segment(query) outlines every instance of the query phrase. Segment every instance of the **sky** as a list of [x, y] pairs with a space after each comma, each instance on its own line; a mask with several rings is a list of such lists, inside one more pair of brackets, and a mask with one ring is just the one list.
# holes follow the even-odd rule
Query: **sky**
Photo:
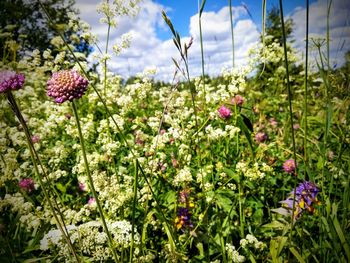
[[[117, 19], [117, 27], [111, 29], [110, 42], [111, 46], [116, 43], [120, 43], [121, 36], [126, 33], [131, 34], [131, 46], [109, 61], [109, 70], [126, 78], [149, 69], [156, 69], [155, 79], [171, 82], [175, 67], [171, 58], [179, 59], [179, 55], [173, 43], [171, 32], [162, 19], [161, 10], [165, 11], [176, 29], [180, 34], [182, 41], [187, 42], [193, 37], [193, 44], [189, 51], [190, 77], [201, 75], [201, 57], [199, 37], [198, 10], [198, 0], [141, 0], [139, 14], [135, 17], [121, 17]], [[212, 76], [219, 75], [224, 68], [230, 68], [232, 64], [232, 46], [229, 8], [227, 0], [207, 0], [202, 16], [203, 46], [204, 50], [205, 72]], [[255, 47], [259, 39], [261, 28], [262, 0], [252, 0], [238, 1], [232, 0], [232, 6], [234, 32], [235, 68], [245, 65], [248, 60], [247, 54], [249, 49]], [[350, 6], [346, 0], [333, 0], [330, 12], [330, 51], [333, 65], [341, 65], [344, 60], [344, 52], [350, 49]], [[293, 19], [294, 23], [293, 34], [294, 46], [301, 58], [305, 49], [305, 0], [282, 0], [285, 17]], [[92, 31], [98, 36], [100, 46], [104, 47], [106, 43], [107, 25], [99, 23], [101, 15], [96, 12], [96, 6], [100, 2], [95, 0], [76, 0], [76, 6], [80, 11], [80, 17], [91, 25]], [[327, 3], [331, 0], [310, 0], [310, 25], [309, 32], [312, 37], [325, 38], [326, 30]], [[279, 0], [267, 0], [267, 10], [279, 6]], [[311, 59], [316, 56], [311, 48], [310, 55]]]

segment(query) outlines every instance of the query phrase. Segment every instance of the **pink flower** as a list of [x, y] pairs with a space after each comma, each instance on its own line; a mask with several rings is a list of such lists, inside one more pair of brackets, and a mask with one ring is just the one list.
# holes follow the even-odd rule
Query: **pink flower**
[[296, 168], [296, 165], [294, 160], [293, 159], [289, 159], [285, 161], [283, 165], [283, 168], [285, 172], [290, 173], [294, 173]]
[[269, 121], [272, 126], [275, 127], [279, 124], [278, 123], [275, 118], [270, 118]]
[[73, 70], [66, 70], [62, 71], [53, 73], [51, 79], [47, 83], [47, 95], [54, 98], [56, 103], [62, 103], [67, 100], [72, 101], [73, 99], [77, 99], [81, 97], [85, 92], [87, 88], [88, 84], [88, 80], [81, 76], [77, 71]]
[[258, 132], [257, 134], [256, 132], [255, 138], [258, 143], [261, 143], [267, 140], [268, 138], [267, 134], [263, 132]]
[[231, 114], [231, 113], [230, 109], [226, 107], [224, 105], [222, 106], [218, 109], [219, 116], [224, 119], [226, 119], [230, 118]]
[[238, 95], [234, 95], [236, 96], [231, 100], [231, 102], [233, 105], [242, 106], [245, 100], [242, 96]]
[[88, 201], [88, 205], [95, 205], [96, 201], [94, 197], [90, 197]]
[[84, 183], [79, 182], [78, 186], [79, 184], [79, 189], [82, 191], [86, 191], [86, 187]]
[[293, 128], [294, 130], [298, 130], [300, 128], [300, 124], [296, 123], [294, 125], [293, 123]]
[[34, 182], [33, 179], [29, 178], [25, 178], [25, 179], [20, 180], [19, 185], [20, 188], [25, 191], [29, 193], [33, 191], [34, 190], [35, 190]]
[[13, 71], [7, 70], [2, 70], [4, 71], [0, 71], [0, 93], [4, 93], [10, 90], [17, 90], [22, 88], [24, 83], [25, 78], [24, 74], [20, 73], [17, 73]]
[[40, 142], [40, 137], [37, 135], [33, 135], [31, 139], [32, 140], [32, 144], [33, 142], [34, 144]]

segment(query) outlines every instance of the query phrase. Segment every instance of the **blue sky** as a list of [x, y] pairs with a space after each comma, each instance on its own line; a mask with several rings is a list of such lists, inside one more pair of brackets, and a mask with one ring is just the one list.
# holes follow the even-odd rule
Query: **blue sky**
[[[201, 67], [198, 16], [198, 0], [141, 0], [139, 13], [135, 18], [125, 17], [117, 17], [117, 27], [111, 29], [110, 40], [110, 54], [113, 54], [112, 47], [115, 43], [119, 43], [123, 34], [128, 34], [132, 37], [131, 46], [118, 56], [113, 56], [108, 65], [111, 72], [118, 74], [125, 78], [142, 72], [146, 69], [156, 69], [157, 73], [154, 78], [167, 81], [171, 81], [174, 70], [173, 58], [178, 59], [179, 55], [173, 43], [171, 33], [162, 19], [161, 11], [165, 10], [172, 21], [176, 29], [180, 34], [183, 41], [188, 41], [193, 36], [193, 45], [189, 51], [190, 65], [190, 73], [193, 78], [201, 74]], [[228, 0], [207, 0], [202, 17], [203, 41], [204, 50], [205, 68], [206, 73], [212, 76], [221, 74], [223, 68], [230, 68], [232, 64], [232, 48]], [[262, 0], [251, 0], [239, 1], [232, 0], [233, 7], [235, 43], [235, 67], [239, 68], [248, 62], [248, 51], [256, 46], [259, 41], [261, 26]], [[330, 32], [331, 64], [342, 64], [344, 51], [350, 50], [350, 6], [347, 0], [333, 0], [330, 16]], [[299, 0], [283, 0], [283, 4], [285, 17], [291, 17], [294, 22], [293, 34], [294, 44], [297, 54], [301, 59], [304, 55], [305, 49], [305, 1]], [[96, 12], [96, 6], [100, 2], [95, 0], [76, 0], [78, 9], [80, 9], [80, 17], [91, 25], [91, 30], [98, 37], [100, 47], [105, 46], [107, 27], [99, 22], [101, 15]], [[326, 30], [327, 0], [311, 0], [310, 5], [310, 37], [317, 38], [325, 38]], [[267, 0], [267, 10], [274, 6], [279, 6], [279, 0]], [[310, 61], [317, 56], [315, 50], [310, 49]], [[252, 16], [249, 16], [245, 7], [247, 7]], [[108, 1], [112, 5], [114, 1]], [[126, 2], [131, 0], [122, 0]]]
[[[167, 13], [171, 19], [178, 32], [182, 35], [187, 35], [189, 32], [190, 17], [194, 15], [198, 12], [198, 0], [155, 0], [154, 2], [158, 3], [168, 8]], [[240, 6], [244, 4], [247, 8], [254, 22], [258, 27], [261, 31], [262, 11], [262, 0], [250, 0], [240, 1], [232, 0], [231, 2], [233, 7]], [[306, 6], [305, 0], [290, 0], [282, 2], [285, 15], [289, 14], [298, 7], [302, 8]], [[223, 7], [228, 5], [228, 0], [207, 0], [206, 2], [204, 11], [212, 11], [217, 12]], [[274, 7], [279, 7], [279, 0], [267, 0], [266, 5], [267, 11]], [[169, 32], [158, 28], [157, 35], [163, 40], [169, 38]], [[310, 0], [309, 3], [312, 4], [316, 0]], [[249, 17], [248, 13], [245, 17]]]

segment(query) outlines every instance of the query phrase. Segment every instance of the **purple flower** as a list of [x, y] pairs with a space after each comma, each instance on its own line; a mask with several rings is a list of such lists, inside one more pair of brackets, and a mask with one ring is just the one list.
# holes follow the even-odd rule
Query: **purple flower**
[[224, 105], [222, 106], [218, 109], [218, 113], [221, 118], [226, 119], [230, 118], [231, 114], [231, 113], [230, 109], [226, 107]]
[[16, 90], [22, 88], [25, 78], [24, 74], [20, 73], [17, 73], [13, 71], [7, 70], [2, 70], [4, 71], [0, 71], [0, 93], [4, 93], [11, 90]]
[[242, 96], [238, 95], [235, 95], [234, 99], [233, 97], [231, 101], [231, 102], [233, 105], [242, 106], [245, 100]]
[[[312, 214], [316, 211], [314, 205], [319, 205], [320, 203], [317, 198], [317, 194], [321, 191], [314, 183], [307, 181], [303, 181], [305, 182], [300, 183], [295, 190], [295, 200], [294, 197], [294, 190], [290, 193], [287, 199], [280, 202], [284, 208], [275, 209], [276, 212], [286, 215], [286, 214], [293, 215], [294, 218], [297, 219], [301, 216], [304, 211], [306, 211]], [[294, 202], [294, 210], [292, 213], [293, 206]]]
[[34, 190], [35, 190], [34, 182], [33, 179], [29, 178], [25, 178], [25, 179], [20, 180], [19, 185], [20, 188], [25, 191], [29, 193], [30, 193]]
[[73, 70], [66, 70], [62, 71], [53, 73], [51, 79], [47, 83], [47, 95], [54, 98], [56, 103], [62, 103], [67, 100], [72, 101], [73, 99], [77, 99], [81, 97], [85, 92], [87, 88], [88, 84], [88, 80], [81, 76], [77, 71]]
[[290, 173], [294, 173], [296, 168], [296, 165], [294, 160], [293, 159], [290, 159], [286, 160], [283, 164], [283, 168], [285, 172]]
[[261, 143], [267, 140], [268, 138], [267, 134], [263, 132], [257, 132], [255, 136], [256, 141], [259, 143]]

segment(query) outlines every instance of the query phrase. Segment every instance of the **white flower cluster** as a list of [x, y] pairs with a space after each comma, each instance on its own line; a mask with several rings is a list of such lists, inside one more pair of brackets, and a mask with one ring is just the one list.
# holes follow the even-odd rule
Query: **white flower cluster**
[[244, 256], [240, 255], [238, 251], [236, 250], [235, 246], [234, 246], [230, 244], [226, 244], [225, 248], [227, 252], [228, 259], [235, 263], [238, 263], [245, 262], [245, 260], [246, 260]]
[[20, 193], [15, 193], [17, 194], [9, 195], [11, 194], [6, 194], [3, 199], [0, 199], [0, 213], [4, 213], [6, 209], [10, 209], [13, 214], [18, 214], [19, 216], [19, 220], [22, 224], [23, 227], [28, 231], [30, 231], [34, 229], [39, 229], [37, 228], [41, 226], [41, 219], [35, 214], [36, 212], [34, 207], [32, 203], [28, 202], [26, 202], [24, 198]]
[[178, 186], [184, 183], [188, 183], [192, 181], [192, 175], [189, 167], [185, 167], [179, 171], [178, 172], [175, 177], [173, 181], [173, 185], [175, 186]]
[[242, 173], [244, 177], [248, 178], [251, 181], [262, 179], [266, 176], [266, 173], [271, 173], [273, 172], [273, 168], [269, 166], [265, 163], [264, 162], [260, 163], [256, 162], [251, 167], [245, 162], [241, 161], [237, 163], [236, 167], [237, 171]]
[[[70, 237], [71, 241], [78, 251], [82, 252], [84, 256], [88, 257], [92, 261], [105, 261], [113, 257], [109, 248], [107, 235], [103, 230], [102, 224], [98, 221], [91, 221], [86, 223], [85, 223], [78, 226], [72, 225], [67, 226], [67, 230]], [[107, 223], [107, 226], [110, 232], [116, 248], [129, 248], [131, 240], [132, 225], [127, 221], [123, 220], [124, 221], [116, 221]], [[57, 229], [53, 229], [46, 234], [40, 242], [40, 249], [44, 251], [48, 250], [57, 251], [62, 260], [68, 259], [69, 253], [68, 248], [64, 240], [61, 232]], [[136, 245], [140, 242], [140, 236], [136, 231], [134, 234], [134, 241]]]
[[256, 237], [250, 234], [247, 234], [245, 239], [241, 239], [240, 242], [241, 247], [245, 248], [249, 246], [253, 246], [254, 248], [259, 250], [263, 250], [266, 246], [263, 242], [259, 241], [258, 241]]

